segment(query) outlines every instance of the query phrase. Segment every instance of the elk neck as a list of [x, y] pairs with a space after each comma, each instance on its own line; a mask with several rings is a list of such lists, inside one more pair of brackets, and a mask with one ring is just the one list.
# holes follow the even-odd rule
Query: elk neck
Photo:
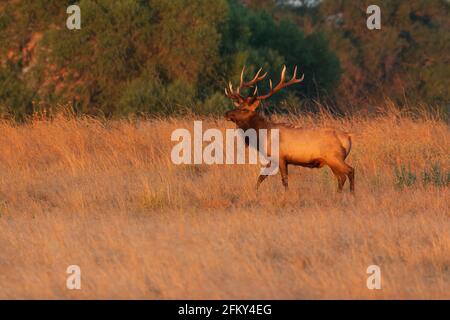
[[249, 129], [253, 129], [257, 131], [261, 129], [268, 129], [272, 127], [272, 125], [264, 116], [257, 112], [255, 112], [252, 116], [244, 121], [241, 121], [235, 124], [239, 127], [239, 128], [245, 130]]

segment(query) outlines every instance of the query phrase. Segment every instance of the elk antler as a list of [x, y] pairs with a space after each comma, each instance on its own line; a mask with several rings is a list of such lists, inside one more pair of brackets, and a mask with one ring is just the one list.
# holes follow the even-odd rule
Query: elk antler
[[296, 79], [297, 67], [298, 66], [295, 67], [293, 75], [291, 79], [287, 82], [285, 82], [285, 80], [286, 66], [284, 66], [282, 71], [281, 73], [281, 77], [280, 81], [276, 86], [275, 88], [272, 88], [272, 80], [269, 80], [270, 87], [270, 91], [268, 94], [261, 96], [256, 96], [257, 91], [257, 87], [255, 88], [254, 97], [257, 100], [262, 100], [266, 99], [270, 97], [275, 93], [282, 89], [283, 88], [291, 85], [297, 83], [302, 82], [304, 78], [304, 73], [300, 79]]
[[253, 79], [247, 82], [244, 82], [244, 74], [245, 66], [244, 66], [241, 72], [240, 81], [240, 85], [238, 89], [238, 93], [242, 88], [248, 88], [252, 87], [258, 82], [262, 80], [267, 76], [267, 72], [261, 76], [258, 75], [262, 72], [262, 67], [260, 68], [256, 74]]
[[235, 91], [233, 88], [231, 81], [230, 80], [228, 87], [228, 88], [229, 89], [225, 88], [225, 95], [230, 98], [230, 99], [235, 100], [243, 101], [245, 99], [240, 95], [239, 90], [239, 89]]
[[[244, 76], [245, 66], [244, 66], [241, 72], [240, 79], [240, 84], [239, 86], [235, 91], [230, 81], [228, 87], [228, 88], [229, 89], [225, 88], [225, 92], [226, 96], [232, 99], [237, 100], [245, 100], [241, 95], [240, 93], [241, 89], [245, 88], [249, 88], [253, 87], [256, 83], [262, 80], [267, 76], [267, 71], [264, 75], [260, 76], [260, 74], [262, 70], [262, 68], [260, 68], [256, 74], [253, 78], [253, 79], [247, 82], [244, 82]], [[256, 87], [254, 92], [253, 97], [256, 93]]]

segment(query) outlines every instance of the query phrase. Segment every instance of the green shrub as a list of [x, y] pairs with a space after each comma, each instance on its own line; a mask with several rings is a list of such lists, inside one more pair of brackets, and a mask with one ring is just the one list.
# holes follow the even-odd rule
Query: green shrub
[[118, 113], [125, 115], [130, 113], [134, 113], [152, 115], [170, 115], [183, 113], [193, 105], [195, 93], [193, 86], [183, 81], [179, 80], [164, 86], [159, 79], [151, 75], [147, 75], [130, 82], [126, 87], [118, 103]]
[[394, 171], [396, 179], [395, 184], [398, 188], [410, 187], [414, 185], [417, 179], [417, 175], [412, 171], [409, 165], [407, 169], [403, 163], [400, 167], [396, 167]]
[[198, 106], [195, 110], [196, 113], [207, 115], [209, 114], [219, 116], [223, 115], [226, 111], [232, 108], [231, 101], [222, 93], [217, 92], [208, 97], [205, 101]]
[[424, 186], [431, 184], [437, 187], [446, 187], [449, 185], [450, 181], [450, 171], [446, 174], [442, 171], [441, 167], [438, 163], [434, 163], [431, 167], [432, 168], [425, 168], [422, 173], [422, 181]]
[[10, 117], [16, 119], [21, 119], [27, 114], [31, 114], [32, 110], [32, 105], [33, 93], [22, 80], [17, 77], [16, 73], [12, 72], [9, 68], [0, 69], [0, 116], [5, 117]]
[[[424, 187], [430, 185], [437, 187], [447, 187], [450, 183], [450, 172], [444, 173], [439, 163], [433, 163], [431, 167], [427, 167], [423, 169], [421, 174], [422, 184]], [[403, 163], [400, 167], [396, 167], [394, 171], [396, 179], [395, 181], [395, 185], [400, 188], [409, 187], [413, 186], [418, 180], [417, 175], [414, 171], [411, 170], [410, 166], [406, 167]]]
[[[316, 95], [317, 88], [332, 89], [337, 83], [340, 74], [339, 63], [334, 55], [328, 48], [328, 42], [321, 35], [313, 33], [307, 37], [295, 23], [282, 18], [279, 22], [267, 12], [253, 10], [236, 0], [174, 0], [120, 1], [98, 0], [82, 0], [78, 1], [82, 14], [82, 29], [74, 31], [66, 29], [63, 24], [55, 28], [54, 21], [64, 21], [67, 16], [63, 7], [58, 0], [34, 0], [30, 6], [23, 1], [9, 1], [0, 15], [0, 41], [12, 44], [0, 49], [0, 54], [12, 52], [15, 68], [0, 72], [0, 110], [3, 114], [22, 115], [33, 113], [32, 98], [44, 106], [71, 105], [78, 113], [97, 114], [108, 116], [122, 116], [132, 113], [141, 113], [157, 115], [169, 115], [190, 112], [205, 114], [222, 114], [230, 104], [223, 96], [223, 89], [228, 79], [238, 81], [241, 67], [247, 64], [247, 77], [263, 65], [273, 80], [278, 81], [283, 63], [288, 66], [287, 77], [291, 75], [294, 64], [299, 66], [299, 73], [305, 73], [305, 82], [281, 92], [267, 103], [275, 105], [289, 93], [298, 96]], [[38, 31], [42, 36], [31, 52], [23, 52]], [[268, 80], [260, 84], [261, 91], [267, 90]], [[30, 70], [25, 77], [23, 72], [26, 67]]]

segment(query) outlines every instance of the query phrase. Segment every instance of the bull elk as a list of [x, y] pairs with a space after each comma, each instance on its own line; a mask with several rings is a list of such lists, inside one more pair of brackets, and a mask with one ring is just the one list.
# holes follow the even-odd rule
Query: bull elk
[[[330, 167], [337, 180], [338, 186], [338, 193], [342, 191], [345, 182], [348, 176], [350, 183], [350, 190], [354, 193], [354, 169], [344, 161], [350, 152], [352, 143], [350, 133], [331, 128], [297, 128], [287, 124], [274, 122], [266, 118], [257, 111], [262, 101], [270, 97], [277, 92], [286, 87], [303, 81], [304, 74], [299, 80], [296, 75], [297, 69], [296, 66], [292, 77], [289, 81], [285, 82], [286, 66], [283, 66], [280, 82], [273, 88], [271, 79], [270, 83], [270, 91], [264, 95], [258, 95], [257, 83], [267, 77], [267, 72], [261, 76], [262, 67], [249, 82], [244, 82], [244, 67], [241, 72], [240, 83], [238, 89], [234, 89], [230, 81], [225, 91], [226, 96], [232, 100], [235, 108], [225, 113], [225, 118], [235, 123], [242, 130], [253, 129], [257, 132], [262, 129], [279, 129], [279, 168], [284, 188], [288, 189], [288, 165], [293, 165], [311, 168], [321, 168], [325, 165]], [[241, 89], [255, 87], [254, 93], [247, 97], [242, 97]], [[257, 191], [262, 182], [266, 179], [267, 175], [261, 174], [258, 178], [256, 186]]]

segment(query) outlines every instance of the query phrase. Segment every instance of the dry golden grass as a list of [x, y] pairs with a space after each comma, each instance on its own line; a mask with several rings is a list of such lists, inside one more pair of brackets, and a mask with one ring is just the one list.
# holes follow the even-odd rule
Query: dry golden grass
[[[0, 123], [0, 298], [138, 298], [161, 299], [186, 298], [262, 298], [287, 299], [326, 298], [450, 298], [450, 221], [448, 184], [450, 133], [446, 123], [435, 120], [415, 120], [391, 114], [374, 118], [334, 119], [328, 116], [291, 118], [294, 123], [307, 126], [334, 126], [355, 132], [354, 143], [349, 161], [356, 169], [356, 197], [349, 196], [347, 184], [343, 195], [336, 194], [334, 180], [329, 169], [290, 168], [290, 190], [284, 194], [279, 176], [268, 178], [257, 195], [254, 189], [259, 167], [247, 165], [225, 166], [174, 166], [170, 159], [172, 129], [183, 127], [192, 129], [193, 120], [113, 121], [103, 122], [93, 119], [75, 119], [60, 117], [52, 121], [37, 120], [25, 125]], [[80, 265], [82, 273], [82, 290], [66, 290], [66, 268], [73, 264]], [[373, 264], [380, 265], [382, 274], [382, 290], [368, 290], [366, 268]], [[204, 127], [233, 128], [232, 124], [221, 120], [205, 119]], [[421, 176], [433, 168], [441, 170], [443, 181], [432, 177], [423, 182]], [[403, 165], [407, 175], [398, 172]]]

